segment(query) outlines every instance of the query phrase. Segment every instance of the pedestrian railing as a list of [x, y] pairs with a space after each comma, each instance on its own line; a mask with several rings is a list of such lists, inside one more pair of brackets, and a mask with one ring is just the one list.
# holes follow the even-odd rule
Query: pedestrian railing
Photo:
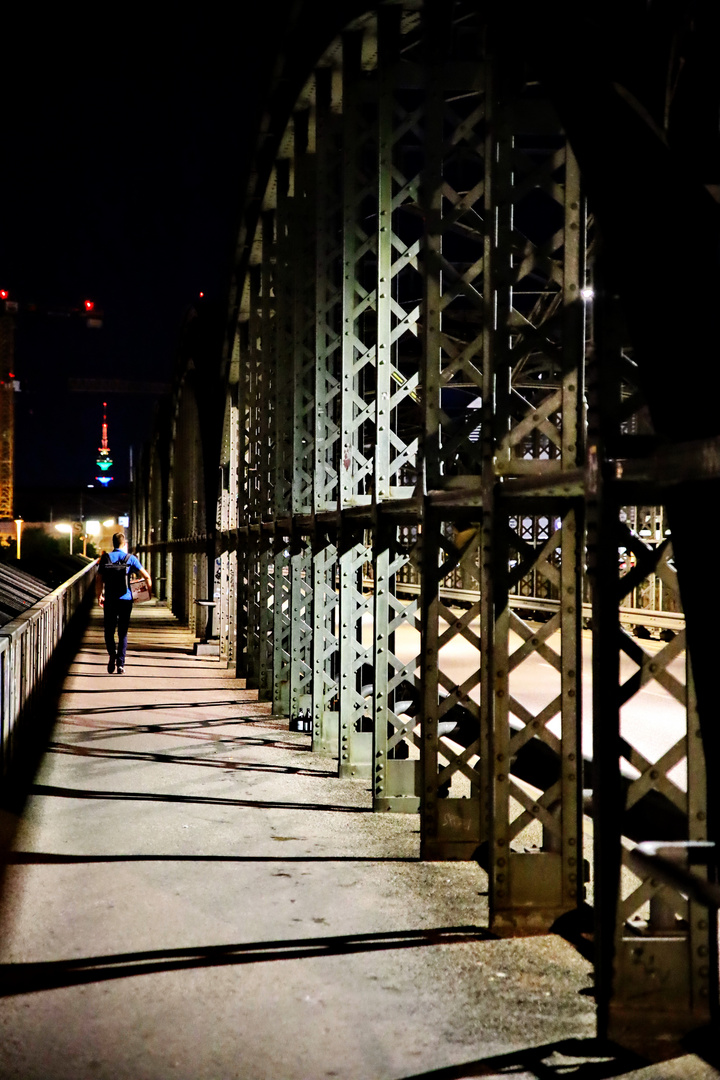
[[29, 719], [39, 695], [50, 662], [63, 637], [67, 643], [67, 632], [74, 618], [90, 602], [97, 566], [95, 562], [88, 565], [11, 622], [0, 628], [0, 776], [6, 778], [21, 730]]

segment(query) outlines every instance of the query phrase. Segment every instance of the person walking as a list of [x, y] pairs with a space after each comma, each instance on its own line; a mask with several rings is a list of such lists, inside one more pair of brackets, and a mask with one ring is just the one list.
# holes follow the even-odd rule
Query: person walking
[[[139, 573], [151, 587], [151, 577], [135, 556], [129, 553], [126, 538], [123, 532], [113, 534], [113, 550], [102, 554], [96, 580], [96, 595], [104, 614], [104, 638], [109, 657], [107, 668], [108, 673], [124, 674], [129, 625], [133, 602], [128, 575], [133, 571]], [[117, 645], [115, 638], [117, 632]]]

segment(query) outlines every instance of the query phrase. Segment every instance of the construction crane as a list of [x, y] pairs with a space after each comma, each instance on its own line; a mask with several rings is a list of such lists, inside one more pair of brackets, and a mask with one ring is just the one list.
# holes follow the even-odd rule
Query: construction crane
[[17, 385], [14, 375], [14, 347], [16, 303], [9, 299], [7, 290], [0, 290], [0, 520], [13, 518], [14, 502], [13, 480], [14, 476], [14, 395]]

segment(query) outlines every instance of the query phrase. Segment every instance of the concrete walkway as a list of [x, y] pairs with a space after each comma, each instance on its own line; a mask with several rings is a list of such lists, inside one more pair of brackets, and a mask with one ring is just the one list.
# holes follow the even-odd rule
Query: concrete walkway
[[590, 965], [557, 936], [496, 941], [487, 934], [486, 876], [474, 863], [420, 863], [417, 816], [372, 815], [367, 785], [336, 778], [333, 762], [310, 754], [308, 736], [295, 734], [214, 660], [191, 656], [192, 640], [161, 606], [135, 611], [125, 676], [107, 675], [98, 609], [64, 686], [57, 725], [17, 834], [5, 877], [0, 926], [0, 1080], [311, 1080], [328, 1077], [358, 1080], [513, 1076], [514, 1080], [553, 1077], [710, 1078], [719, 1074], [694, 1056], [646, 1068], [595, 1046]]

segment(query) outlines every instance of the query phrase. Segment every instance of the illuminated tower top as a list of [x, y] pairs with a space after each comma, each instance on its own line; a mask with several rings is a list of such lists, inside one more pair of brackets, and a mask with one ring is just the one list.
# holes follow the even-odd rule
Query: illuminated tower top
[[113, 477], [108, 474], [113, 463], [110, 457], [110, 450], [108, 442], [108, 428], [106, 411], [107, 403], [103, 401], [103, 415], [101, 445], [98, 449], [99, 451], [99, 456], [96, 462], [101, 474], [95, 478], [101, 485], [105, 487], [112, 481]]
[[107, 432], [108, 432], [107, 418], [105, 410], [107, 406], [107, 402], [103, 402], [103, 408], [102, 439], [101, 447], [98, 448], [101, 452], [105, 451], [109, 451]]

